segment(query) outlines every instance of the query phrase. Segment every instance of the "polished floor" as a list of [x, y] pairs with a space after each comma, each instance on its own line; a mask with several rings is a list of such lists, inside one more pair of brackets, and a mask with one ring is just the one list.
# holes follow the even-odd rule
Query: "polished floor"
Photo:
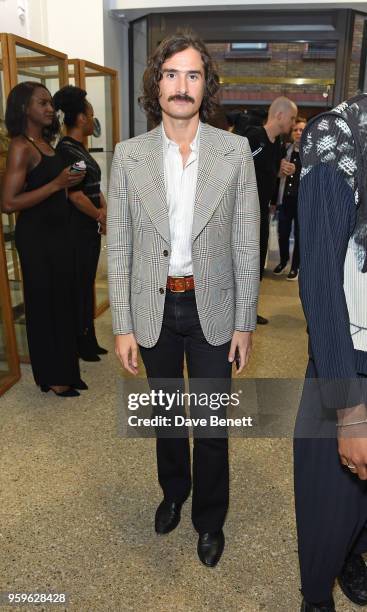
[[[121, 372], [114, 354], [109, 311], [97, 320], [98, 339], [111, 350], [98, 364], [82, 364], [83, 376], [91, 388], [79, 398], [66, 400], [40, 393], [33, 383], [29, 366], [22, 367], [22, 380], [0, 399], [0, 428], [2, 433], [0, 473], [1, 502], [0, 509], [0, 591], [33, 592], [67, 592], [69, 605], [55, 608], [84, 612], [202, 612], [208, 610], [222, 612], [298, 612], [300, 599], [292, 488], [292, 444], [289, 438], [250, 439], [234, 438], [230, 441], [231, 469], [231, 504], [225, 529], [226, 547], [220, 564], [214, 569], [207, 569], [199, 563], [196, 553], [197, 538], [190, 521], [190, 502], [185, 503], [180, 526], [168, 536], [156, 537], [152, 519], [161, 494], [155, 476], [154, 441], [122, 438], [117, 435], [118, 382]], [[269, 326], [259, 327], [255, 335], [253, 356], [245, 376], [260, 378], [302, 378], [305, 369], [307, 344], [304, 319], [298, 297], [298, 284], [287, 282], [284, 277], [273, 277], [269, 271], [262, 284], [259, 312], [270, 319]], [[336, 588], [335, 594], [339, 612], [355, 610]], [[18, 610], [33, 610], [35, 606], [24, 606]]]

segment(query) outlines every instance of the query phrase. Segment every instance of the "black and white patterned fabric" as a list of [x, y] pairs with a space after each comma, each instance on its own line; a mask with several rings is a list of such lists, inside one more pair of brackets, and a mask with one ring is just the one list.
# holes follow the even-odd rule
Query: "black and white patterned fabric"
[[314, 120], [311, 125], [306, 127], [306, 133], [302, 140], [301, 150], [302, 162], [301, 180], [317, 163], [328, 163], [334, 165], [336, 169], [343, 173], [348, 184], [352, 187], [355, 192], [356, 203], [358, 203], [358, 192], [356, 180], [357, 161], [353, 135], [345, 119], [332, 114], [328, 115], [322, 115]]
[[[303, 133], [300, 151], [302, 163], [301, 181], [320, 164], [326, 164], [342, 177], [353, 191], [356, 210], [356, 222], [352, 228], [344, 263], [344, 292], [349, 315], [350, 331], [355, 349], [359, 351], [367, 351], [367, 262], [367, 192], [366, 188], [367, 172], [367, 94], [361, 94], [348, 101], [343, 102], [331, 111], [318, 116], [309, 123]], [[317, 201], [313, 204], [317, 207]]]
[[[209, 344], [220, 345], [231, 339], [234, 330], [246, 331], [255, 329], [259, 282], [259, 205], [253, 159], [247, 139], [203, 124], [200, 135], [199, 164], [195, 199], [192, 238], [192, 257], [197, 307], [203, 332]], [[160, 125], [152, 131], [116, 145], [111, 172], [108, 205], [108, 220], [107, 231], [110, 299], [114, 334], [134, 333], [140, 346], [151, 347], [157, 342], [162, 325], [166, 284], [169, 266], [170, 242], [169, 220], [164, 177], [162, 131]]]

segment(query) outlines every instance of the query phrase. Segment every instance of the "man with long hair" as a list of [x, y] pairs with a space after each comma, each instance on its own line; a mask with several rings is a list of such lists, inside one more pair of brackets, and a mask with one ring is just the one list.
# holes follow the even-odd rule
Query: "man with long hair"
[[[259, 207], [253, 161], [247, 140], [210, 126], [206, 122], [215, 107], [215, 97], [219, 87], [219, 79], [205, 45], [191, 33], [178, 33], [163, 40], [150, 60], [144, 75], [142, 105], [151, 123], [156, 126], [152, 131], [117, 145], [111, 172], [108, 213], [109, 284], [116, 353], [125, 369], [135, 376], [138, 371], [138, 345], [151, 387], [159, 380], [165, 392], [183, 388], [183, 364], [185, 355], [190, 383], [190, 393], [204, 378], [206, 394], [230, 389], [232, 362], [236, 359], [238, 374], [246, 366], [251, 350], [251, 335], [255, 328], [259, 278]], [[229, 501], [228, 444], [227, 436], [218, 430], [211, 437], [195, 435], [193, 455], [193, 475], [191, 479], [189, 439], [187, 433], [179, 435], [177, 429], [157, 438], [158, 479], [164, 496], [155, 514], [155, 529], [158, 534], [167, 534], [178, 525], [182, 506], [193, 488], [192, 521], [199, 535], [198, 554], [201, 561], [209, 567], [217, 565], [224, 547], [223, 528]], [[174, 414], [183, 415], [183, 408], [176, 404]]]

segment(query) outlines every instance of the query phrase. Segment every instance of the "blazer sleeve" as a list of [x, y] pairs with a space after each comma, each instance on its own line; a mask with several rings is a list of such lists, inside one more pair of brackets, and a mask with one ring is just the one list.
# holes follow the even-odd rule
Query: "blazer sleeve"
[[344, 263], [349, 240], [356, 222], [356, 209], [353, 190], [339, 170], [333, 165], [321, 163], [312, 168], [303, 178], [300, 185], [298, 209], [300, 232], [300, 274], [299, 278], [300, 296], [308, 326], [310, 350], [310, 356], [314, 361], [325, 407], [334, 410], [356, 405], [359, 401], [359, 386], [357, 382], [356, 361], [354, 348], [350, 332], [349, 317], [344, 290]]
[[128, 200], [126, 180], [123, 164], [123, 142], [116, 145], [111, 169], [108, 198], [107, 217], [108, 276], [110, 305], [112, 316], [113, 331], [114, 335], [132, 333], [133, 329], [130, 306], [130, 281], [132, 262], [132, 224]]
[[242, 331], [253, 331], [256, 327], [256, 319], [259, 288], [259, 233], [260, 217], [257, 187], [254, 165], [250, 147], [246, 138], [243, 146], [242, 159], [237, 182], [232, 231], [232, 255], [235, 283], [235, 330]]

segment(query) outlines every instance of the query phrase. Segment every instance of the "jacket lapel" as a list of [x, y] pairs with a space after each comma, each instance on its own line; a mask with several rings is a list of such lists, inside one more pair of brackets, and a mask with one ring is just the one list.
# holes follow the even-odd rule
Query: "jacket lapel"
[[128, 169], [131, 180], [143, 206], [151, 221], [164, 240], [170, 244], [170, 237], [168, 211], [164, 178], [163, 157], [163, 150], [161, 130], [160, 125], [146, 135], [146, 139], [142, 139], [136, 143], [136, 147], [129, 153], [130, 161]]
[[[161, 127], [159, 126], [146, 135], [146, 138], [139, 139], [129, 154], [130, 162], [128, 166], [128, 171], [133, 185], [146, 212], [157, 230], [165, 241], [170, 244], [170, 232], [163, 163], [163, 148]], [[195, 196], [192, 241], [194, 241], [210, 219], [222, 198], [235, 170], [235, 166], [226, 160], [226, 155], [233, 150], [233, 146], [217, 135], [217, 131], [206, 124], [202, 124], [200, 132], [199, 157], [199, 163], [196, 192]]]
[[233, 150], [233, 146], [223, 140], [218, 138], [217, 131], [206, 124], [202, 124], [200, 133], [199, 156], [199, 164], [197, 180], [197, 184], [194, 207], [194, 213], [192, 235], [192, 241], [194, 241], [211, 218], [223, 195], [232, 177], [235, 170], [234, 165], [228, 162], [225, 157], [229, 152]]

